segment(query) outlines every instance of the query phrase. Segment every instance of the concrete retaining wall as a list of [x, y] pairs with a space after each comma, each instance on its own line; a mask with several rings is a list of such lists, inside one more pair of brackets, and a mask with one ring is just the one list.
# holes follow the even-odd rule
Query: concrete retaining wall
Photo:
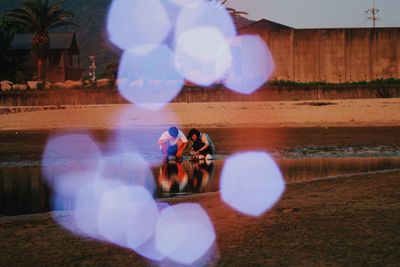
[[[210, 88], [190, 87], [184, 88], [178, 96], [174, 100], [174, 102], [207, 102], [230, 101], [275, 101], [298, 100], [317, 100], [340, 99], [376, 98], [378, 90], [389, 90], [395, 96], [400, 97], [400, 85], [373, 85], [336, 85], [304, 86], [273, 86], [267, 85], [250, 95], [243, 95], [221, 87]], [[0, 92], [0, 106], [37, 106], [60, 105], [80, 105], [103, 104], [116, 104], [129, 103], [122, 98], [116, 90], [108, 89], [66, 89], [62, 90], [14, 91]]]
[[271, 80], [287, 80], [299, 82], [321, 82], [338, 83], [393, 78], [400, 79], [400, 28], [387, 28], [329, 29], [287, 29], [275, 30], [249, 27], [241, 30], [242, 34], [258, 34], [268, 45], [275, 60], [276, 68]]

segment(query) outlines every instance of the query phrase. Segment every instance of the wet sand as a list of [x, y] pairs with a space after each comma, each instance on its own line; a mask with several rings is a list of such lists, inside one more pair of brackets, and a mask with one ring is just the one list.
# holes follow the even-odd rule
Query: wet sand
[[[398, 264], [400, 252], [400, 212], [399, 171], [392, 171], [359, 175], [288, 185], [284, 196], [271, 211], [258, 218], [247, 217], [233, 211], [221, 202], [218, 192], [169, 200], [170, 204], [182, 202], [199, 202], [212, 219], [217, 233], [217, 243], [208, 265], [233, 266], [394, 266]], [[298, 133], [289, 146], [299, 142], [304, 146], [317, 144], [331, 146], [356, 142], [363, 144], [398, 145], [398, 134], [400, 123], [400, 99], [369, 99], [365, 100], [348, 100], [328, 101], [332, 104], [319, 106], [303, 102], [199, 103], [168, 105], [164, 114], [175, 113], [179, 119], [178, 125], [185, 127], [242, 127], [245, 133], [247, 127], [270, 127], [284, 129], [277, 134], [277, 142], [284, 140], [286, 127], [299, 127]], [[28, 265], [49, 266], [59, 265], [120, 266], [148, 266], [150, 262], [130, 251], [111, 245], [72, 235], [53, 222], [50, 213], [12, 217], [0, 217], [0, 252], [1, 266], [24, 266]], [[72, 128], [103, 129], [146, 127], [150, 125], [166, 126], [176, 121], [151, 119], [138, 121], [138, 114], [131, 113], [123, 122], [115, 120], [125, 106], [68, 107], [58, 110], [34, 111], [0, 115], [0, 130], [42, 130]], [[350, 139], [339, 132], [329, 131], [333, 127], [348, 127]], [[370, 131], [364, 139], [355, 138], [360, 131]], [[314, 126], [318, 131], [311, 134], [301, 129]], [[238, 132], [234, 137], [238, 140], [244, 136]], [[68, 213], [62, 212], [55, 215], [69, 217]], [[265, 142], [274, 137], [273, 132]]]
[[[172, 103], [167, 105], [158, 113], [152, 113], [142, 110], [132, 109], [131, 105], [67, 106], [63, 106], [59, 109], [44, 109], [39, 107], [37, 111], [0, 114], [0, 130], [25, 130], [85, 128], [92, 129], [106, 129], [148, 127], [165, 127], [174, 124], [184, 128], [199, 127], [314, 127], [322, 127], [343, 126], [347, 127], [364, 126], [400, 126], [400, 97], [391, 99], [368, 99], [346, 100], [312, 101], [255, 102], [220, 102], [198, 103]], [[128, 112], [122, 120], [121, 116], [122, 112]]]
[[[346, 149], [352, 149], [353, 153], [370, 149], [376, 150], [381, 149], [381, 154], [363, 155], [364, 156], [380, 156], [387, 150], [400, 152], [400, 126], [367, 126], [363, 127], [286, 127], [268, 128], [264, 127], [252, 128], [231, 127], [219, 128], [203, 128], [213, 139], [217, 147], [217, 154], [222, 155], [228, 155], [240, 151], [251, 149], [261, 149], [272, 153], [283, 149], [283, 157], [287, 156], [296, 158], [300, 156], [314, 156], [305, 154], [314, 150], [318, 151], [325, 150], [329, 153], [328, 157], [337, 157], [331, 152], [342, 153]], [[0, 131], [0, 162], [5, 163], [11, 161], [40, 160], [46, 143], [51, 136], [58, 132], [49, 130], [10, 131]], [[148, 130], [129, 129], [125, 131], [142, 151], [147, 152], [156, 150], [157, 156], [159, 152], [155, 142], [164, 128]], [[113, 140], [114, 130], [106, 129], [104, 130], [92, 130], [88, 131], [97, 145], [104, 150], [116, 145]], [[186, 133], [190, 129], [181, 129]], [[292, 149], [294, 155], [288, 155]], [[348, 156], [358, 156], [349, 154]]]
[[[382, 173], [374, 173], [288, 185], [284, 196], [272, 210], [258, 218], [244, 216], [232, 210], [221, 202], [218, 193], [212, 193], [205, 195], [198, 195], [170, 200], [171, 204], [183, 202], [195, 202], [201, 204], [212, 219], [217, 235], [217, 244], [211, 255], [210, 266], [397, 266], [400, 253], [400, 212], [399, 170]], [[112, 245], [74, 236], [53, 222], [49, 213], [35, 215], [12, 217], [0, 217], [0, 257], [2, 266], [69, 266], [73, 265], [98, 266], [149, 266], [150, 262], [130, 251]], [[71, 216], [66, 212], [57, 212], [55, 216]], [[175, 266], [170, 263], [163, 266]]]

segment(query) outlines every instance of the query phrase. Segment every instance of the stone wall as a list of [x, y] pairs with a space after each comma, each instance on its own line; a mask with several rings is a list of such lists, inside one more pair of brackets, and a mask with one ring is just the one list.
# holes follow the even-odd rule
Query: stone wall
[[[388, 85], [368, 84], [364, 85], [352, 84], [350, 85], [325, 85], [285, 86], [278, 86], [266, 85], [250, 95], [240, 94], [221, 87], [210, 88], [192, 87], [185, 87], [181, 92], [174, 100], [174, 102], [208, 102], [231, 101], [280, 101], [303, 100], [355, 99], [360, 98], [376, 98], [378, 90], [390, 92], [394, 97], [400, 97], [400, 85]], [[121, 97], [117, 90], [109, 89], [67, 89], [45, 90], [16, 91], [12, 91], [0, 92], [0, 107], [19, 106], [37, 106], [60, 105], [81, 105], [104, 104], [118, 104], [129, 103]]]
[[391, 78], [400, 79], [400, 28], [368, 28], [346, 29], [291, 29], [273, 30], [247, 27], [240, 31], [244, 34], [258, 34], [268, 45], [275, 61], [276, 67], [272, 80], [286, 80], [300, 82], [321, 82], [336, 83], [366, 81]]

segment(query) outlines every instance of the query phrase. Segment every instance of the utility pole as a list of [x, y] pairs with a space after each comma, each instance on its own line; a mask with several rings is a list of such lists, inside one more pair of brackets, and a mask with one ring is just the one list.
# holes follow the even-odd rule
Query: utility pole
[[96, 57], [94, 56], [89, 56], [89, 57], [91, 61], [91, 65], [89, 67], [90, 70], [89, 75], [91, 76], [91, 80], [93, 84], [96, 80], [96, 63], [95, 61]]
[[373, 6], [372, 8], [365, 11], [365, 13], [368, 17], [369, 20], [372, 20], [373, 27], [374, 29], [376, 25], [376, 21], [380, 19], [377, 15], [379, 12], [379, 8], [378, 10], [375, 6], [375, 0], [373, 0]]

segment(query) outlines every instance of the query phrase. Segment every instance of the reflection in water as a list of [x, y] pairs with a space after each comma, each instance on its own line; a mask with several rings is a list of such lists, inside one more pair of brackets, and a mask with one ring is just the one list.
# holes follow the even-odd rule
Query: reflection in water
[[185, 188], [187, 184], [188, 180], [188, 174], [182, 165], [182, 163], [178, 161], [177, 162], [173, 161], [174, 162], [165, 162], [160, 168], [158, 179], [158, 191], [165, 192], [177, 193], [182, 192]]
[[213, 175], [214, 171], [214, 165], [212, 161], [206, 160], [207, 161], [194, 162], [190, 164], [191, 169], [190, 182], [190, 191], [198, 193], [202, 192], [206, 192], [207, 188], [207, 186]]
[[[0, 168], [0, 214], [10, 215], [36, 213], [43, 212], [53, 209], [50, 205], [51, 190], [42, 183], [41, 166], [31, 166], [29, 167], [14, 167]], [[375, 157], [373, 158], [316, 158], [294, 159], [284, 159], [276, 160], [287, 183], [294, 183], [306, 181], [332, 176], [337, 176], [356, 173], [362, 173], [381, 170], [400, 169], [400, 157], [393, 157], [383, 158]], [[153, 170], [154, 176], [156, 177], [157, 187], [156, 198], [185, 194], [211, 192], [218, 191], [219, 181], [222, 167], [224, 162], [221, 160], [215, 160], [211, 162], [191, 162], [187, 161], [179, 162], [168, 162]], [[62, 203], [61, 207], [67, 207], [66, 203]]]
[[36, 213], [45, 212], [49, 210], [50, 201], [50, 189], [42, 182], [40, 166], [31, 166], [33, 167], [11, 168], [0, 168], [0, 214], [10, 215]]
[[157, 196], [160, 197], [171, 196], [179, 194], [184, 194], [206, 192], [207, 190], [207, 186], [212, 177], [214, 169], [214, 164], [208, 160], [204, 161], [189, 162], [171, 161], [165, 162], [159, 167], [158, 179], [158, 185]]
[[285, 178], [286, 183], [294, 183], [313, 180], [320, 178], [345, 175], [347, 174], [364, 173], [372, 171], [395, 169], [400, 169], [400, 158], [378, 158], [316, 158], [294, 159], [282, 159], [277, 161]]

